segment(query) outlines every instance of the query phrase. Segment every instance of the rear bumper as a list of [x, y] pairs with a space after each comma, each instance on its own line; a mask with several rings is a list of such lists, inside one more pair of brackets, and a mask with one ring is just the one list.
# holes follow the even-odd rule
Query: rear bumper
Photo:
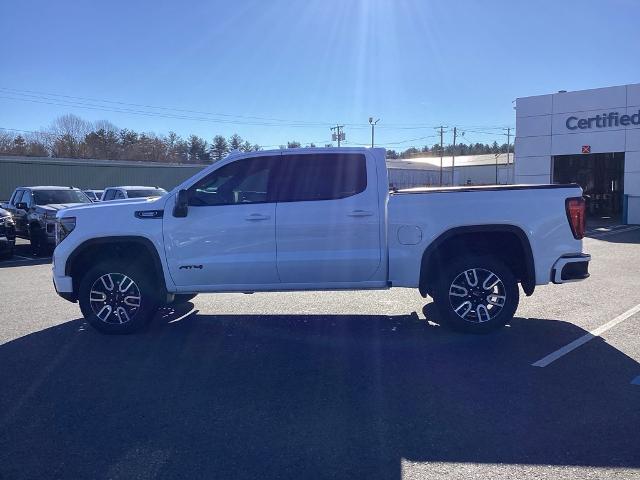
[[564, 256], [558, 259], [553, 266], [551, 273], [551, 279], [554, 284], [559, 284], [584, 280], [590, 276], [588, 268], [591, 256], [583, 253], [583, 254]]

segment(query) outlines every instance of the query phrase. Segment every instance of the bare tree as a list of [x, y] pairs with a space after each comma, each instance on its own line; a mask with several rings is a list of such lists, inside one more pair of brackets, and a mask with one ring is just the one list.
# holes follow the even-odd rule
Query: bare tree
[[82, 156], [82, 148], [85, 137], [91, 130], [91, 126], [88, 122], [73, 114], [67, 114], [57, 118], [53, 123], [50, 129], [50, 133], [55, 136], [52, 155], [58, 157], [63, 157], [78, 158]]

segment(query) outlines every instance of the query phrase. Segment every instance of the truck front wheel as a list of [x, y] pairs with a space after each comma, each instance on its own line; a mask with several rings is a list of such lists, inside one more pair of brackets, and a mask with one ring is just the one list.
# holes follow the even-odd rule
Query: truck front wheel
[[46, 249], [47, 244], [45, 235], [43, 231], [40, 227], [36, 225], [32, 225], [29, 230], [30, 246], [32, 255], [36, 256], [40, 256], [44, 254]]
[[444, 323], [456, 330], [471, 333], [487, 333], [503, 326], [512, 320], [519, 302], [519, 291], [517, 281], [510, 269], [494, 256], [468, 256], [452, 261], [441, 273], [434, 289], [434, 298], [436, 306]]
[[85, 273], [80, 282], [78, 294], [78, 298], [82, 314], [89, 324], [101, 332], [109, 334], [128, 334], [139, 330], [146, 326], [155, 313], [159, 304], [158, 295], [158, 289], [150, 277], [144, 273], [144, 269], [132, 264], [117, 262], [105, 262], [95, 266]]

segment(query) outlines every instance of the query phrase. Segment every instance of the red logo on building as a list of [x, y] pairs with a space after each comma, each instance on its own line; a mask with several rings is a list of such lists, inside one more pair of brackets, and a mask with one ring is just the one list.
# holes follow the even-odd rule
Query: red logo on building
[[582, 152], [582, 154], [590, 154], [591, 152], [591, 146], [589, 145], [583, 145], [581, 150]]

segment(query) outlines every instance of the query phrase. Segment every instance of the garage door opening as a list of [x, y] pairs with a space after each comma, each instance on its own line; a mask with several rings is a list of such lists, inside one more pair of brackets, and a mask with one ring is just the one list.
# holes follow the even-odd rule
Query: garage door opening
[[587, 203], [587, 215], [592, 224], [598, 223], [605, 224], [622, 222], [624, 182], [624, 152], [606, 153], [554, 156], [553, 161], [553, 183], [577, 183], [583, 188]]

